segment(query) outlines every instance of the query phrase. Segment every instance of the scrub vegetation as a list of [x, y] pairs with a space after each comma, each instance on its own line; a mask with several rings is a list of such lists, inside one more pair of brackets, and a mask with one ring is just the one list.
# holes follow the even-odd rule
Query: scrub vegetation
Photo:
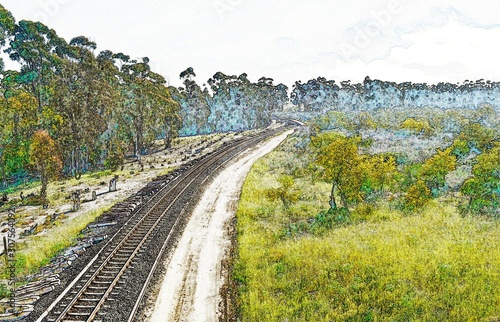
[[[453, 134], [432, 126], [428, 118], [401, 118], [391, 125], [378, 122], [375, 116], [360, 123], [357, 115], [347, 116], [337, 112], [333, 121], [324, 116], [310, 121], [310, 129], [296, 131], [276, 150], [256, 163], [245, 182], [237, 214], [238, 250], [232, 276], [237, 283], [239, 318], [243, 321], [497, 321], [500, 316], [500, 291], [495, 287], [500, 281], [498, 270], [500, 250], [499, 189], [498, 175], [500, 171], [498, 136], [490, 127], [475, 121], [473, 113], [463, 120], [463, 129]], [[400, 150], [386, 143], [398, 137]], [[435, 150], [429, 150], [423, 142], [436, 142]], [[322, 125], [336, 122], [335, 126], [326, 129]], [[490, 120], [495, 121], [497, 116], [491, 115]]]

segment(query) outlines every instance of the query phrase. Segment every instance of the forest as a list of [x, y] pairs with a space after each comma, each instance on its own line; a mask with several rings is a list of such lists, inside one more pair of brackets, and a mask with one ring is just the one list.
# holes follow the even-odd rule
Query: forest
[[441, 82], [437, 84], [417, 83], [408, 82], [400, 83], [372, 79], [367, 76], [362, 83], [354, 84], [349, 81], [342, 81], [338, 84], [333, 80], [328, 80], [323, 77], [312, 79], [305, 83], [298, 81], [292, 86], [291, 97], [291, 102], [301, 110], [312, 113], [320, 113], [330, 110], [334, 105], [338, 110], [345, 111], [362, 110], [374, 112], [379, 109], [402, 109], [428, 107], [444, 109], [464, 108], [469, 109], [476, 109], [487, 103], [498, 108], [500, 104], [500, 83], [482, 79], [475, 81], [466, 80], [461, 84], [454, 84]]
[[17, 62], [20, 66], [19, 70], [6, 70], [1, 63], [0, 128], [0, 169], [1, 191], [36, 177], [42, 181], [41, 196], [44, 197], [48, 181], [64, 176], [80, 177], [83, 172], [104, 169], [117, 170], [128, 156], [141, 163], [141, 156], [151, 151], [158, 140], [162, 140], [164, 148], [169, 148], [173, 139], [179, 135], [185, 136], [218, 132], [237, 131], [266, 127], [270, 124], [273, 111], [281, 109], [287, 101], [287, 87], [282, 84], [275, 86], [272, 79], [263, 77], [256, 83], [251, 83], [244, 73], [238, 77], [216, 73], [208, 82], [210, 88], [202, 88], [193, 81], [195, 74], [193, 68], [187, 68], [180, 76], [185, 87], [176, 88], [168, 85], [164, 77], [152, 70], [147, 57], [133, 59], [125, 54], [104, 50], [96, 54], [97, 44], [84, 36], [75, 37], [68, 42], [42, 23], [22, 20], [17, 22], [7, 9], [0, 7], [1, 47], [10, 60]]

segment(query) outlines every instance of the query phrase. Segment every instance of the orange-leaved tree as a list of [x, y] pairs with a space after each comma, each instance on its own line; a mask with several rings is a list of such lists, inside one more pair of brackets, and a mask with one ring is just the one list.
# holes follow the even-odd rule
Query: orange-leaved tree
[[62, 162], [59, 156], [59, 153], [56, 142], [54, 141], [46, 130], [39, 130], [34, 133], [32, 142], [30, 146], [30, 164], [35, 173], [39, 175], [41, 182], [41, 186], [40, 197], [44, 199], [46, 198], [46, 192], [49, 180], [58, 179], [62, 169]]

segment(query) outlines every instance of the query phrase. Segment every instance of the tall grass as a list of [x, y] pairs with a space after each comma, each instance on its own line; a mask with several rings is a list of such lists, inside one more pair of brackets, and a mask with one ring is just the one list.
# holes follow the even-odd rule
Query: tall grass
[[412, 215], [403, 214], [380, 204], [367, 220], [336, 227], [320, 234], [307, 231], [289, 236], [282, 233], [286, 228], [313, 217], [323, 208], [327, 207], [328, 186], [321, 183], [314, 184], [306, 177], [297, 179], [296, 183], [303, 193], [302, 200], [285, 212], [279, 202], [270, 202], [265, 197], [265, 190], [278, 185], [276, 178], [290, 169], [288, 162], [298, 157], [279, 150], [270, 154], [255, 164], [244, 185], [241, 199], [237, 213], [238, 225], [238, 256], [233, 274], [239, 285], [239, 309], [242, 321], [499, 321], [500, 315], [500, 222], [493, 220], [459, 215], [454, 206], [436, 201]]

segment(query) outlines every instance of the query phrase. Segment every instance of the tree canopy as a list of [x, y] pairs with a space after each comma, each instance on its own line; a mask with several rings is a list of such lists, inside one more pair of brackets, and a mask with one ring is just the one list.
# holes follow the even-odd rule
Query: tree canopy
[[[270, 125], [272, 113], [280, 109], [288, 102], [287, 87], [282, 84], [274, 85], [273, 80], [264, 77], [254, 84], [247, 79], [246, 74], [231, 77], [218, 71], [202, 88], [193, 80], [196, 76], [193, 68], [189, 67], [180, 74], [184, 87], [176, 88], [168, 85], [165, 78], [152, 68], [148, 57], [135, 59], [124, 53], [106, 50], [96, 53], [97, 44], [86, 36], [78, 36], [68, 41], [58, 35], [56, 31], [39, 22], [23, 20], [17, 22], [10, 12], [0, 5], [0, 45], [10, 59], [20, 64], [19, 71], [5, 70], [0, 62], [0, 175], [4, 190], [12, 179], [30, 175], [40, 176], [40, 171], [35, 171], [28, 164], [36, 164], [33, 148], [48, 143], [39, 136], [49, 137], [58, 148], [63, 175], [72, 175], [78, 178], [87, 171], [104, 167], [115, 170], [123, 163], [126, 156], [134, 155], [140, 163], [141, 156], [149, 152], [157, 140], [161, 139], [165, 148], [170, 148], [172, 139], [180, 135], [191, 135], [262, 128]], [[43, 180], [50, 177], [44, 173]]]

